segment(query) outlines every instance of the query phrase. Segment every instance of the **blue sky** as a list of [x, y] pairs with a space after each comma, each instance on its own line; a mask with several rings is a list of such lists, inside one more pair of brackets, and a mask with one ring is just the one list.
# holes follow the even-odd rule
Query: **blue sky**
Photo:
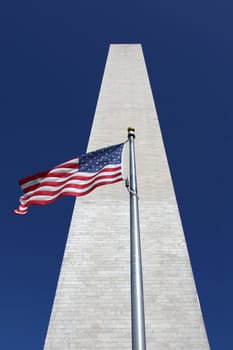
[[175, 188], [209, 340], [212, 350], [233, 349], [232, 316], [232, 297], [233, 293], [232, 270], [233, 263], [232, 252], [233, 235], [232, 212], [232, 157], [233, 101], [232, 97], [233, 71], [232, 19], [233, 3], [229, 0], [203, 0], [189, 1], [185, 0], [109, 1], [20, 1], [10, 0], [0, 4], [0, 42], [1, 48], [0, 63], [1, 161], [2, 165], [1, 178], [2, 187], [0, 233], [1, 237], [0, 254], [1, 285], [0, 294], [0, 348], [6, 350], [41, 350], [43, 346], [70, 221], [74, 198], [63, 198], [54, 204], [42, 207], [34, 206], [25, 217], [13, 215], [11, 211], [17, 207], [20, 189], [17, 183], [20, 178], [51, 167], [85, 152], [108, 49], [110, 43], [142, 43]]

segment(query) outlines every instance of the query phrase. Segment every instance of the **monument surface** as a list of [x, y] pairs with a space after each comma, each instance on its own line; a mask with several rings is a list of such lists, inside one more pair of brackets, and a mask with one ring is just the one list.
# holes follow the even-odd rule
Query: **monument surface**
[[[142, 250], [147, 350], [208, 350], [209, 348], [186, 245], [161, 134], [142, 51], [141, 45], [111, 45], [109, 52], [88, 146], [88, 151], [123, 142], [127, 137], [127, 126], [133, 126], [136, 130], [136, 151]], [[87, 196], [76, 200], [49, 326], [44, 348], [46, 350], [131, 350], [131, 344], [129, 218], [129, 196], [123, 182], [99, 188]], [[128, 176], [128, 147], [126, 144], [125, 155], [125, 176]]]

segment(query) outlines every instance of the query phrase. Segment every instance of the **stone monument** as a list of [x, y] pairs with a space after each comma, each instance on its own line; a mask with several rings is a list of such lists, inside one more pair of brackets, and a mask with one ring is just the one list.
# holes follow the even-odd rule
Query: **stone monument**
[[[110, 47], [88, 146], [88, 151], [123, 142], [127, 137], [127, 126], [133, 126], [136, 130], [136, 151], [142, 252], [146, 332], [147, 350], [208, 350], [209, 346], [203, 321], [181, 222], [154, 103], [141, 46], [137, 44], [117, 44]], [[46, 350], [131, 350], [130, 280], [129, 217], [129, 195], [122, 181], [116, 184], [100, 187], [87, 196], [76, 199], [55, 298], [44, 348]], [[124, 154], [125, 176], [128, 176], [128, 150], [126, 145]]]

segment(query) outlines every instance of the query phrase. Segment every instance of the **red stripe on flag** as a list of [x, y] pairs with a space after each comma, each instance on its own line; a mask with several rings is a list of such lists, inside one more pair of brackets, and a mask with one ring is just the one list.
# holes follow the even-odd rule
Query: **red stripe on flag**
[[49, 171], [43, 171], [45, 172], [41, 172], [27, 177], [20, 180], [19, 179], [19, 184], [20, 186], [30, 181], [35, 180], [38, 178], [43, 178], [47, 176], [45, 175], [47, 175]]
[[46, 181], [46, 178], [53, 177], [60, 179], [60, 178], [64, 178], [66, 177], [64, 173], [63, 176], [57, 176], [54, 173], [50, 175], [49, 177], [50, 173], [43, 179], [43, 184], [41, 180], [41, 182], [34, 185], [23, 188], [23, 192], [26, 193], [27, 193], [34, 190], [40, 186], [42, 185], [45, 186], [53, 186], [55, 187], [66, 183], [67, 181], [72, 180], [80, 180], [87, 181], [94, 178], [100, 174], [100, 173], [107, 172], [119, 171], [121, 170], [121, 166], [117, 166], [116, 168], [105, 168], [101, 169], [98, 173], [90, 176], [85, 175], [81, 175], [82, 173], [79, 174], [78, 172], [73, 174], [67, 174], [67, 179], [66, 179], [63, 181], [56, 182], [55, 178], [53, 181]]
[[[33, 192], [32, 194], [27, 197], [28, 196], [24, 196], [22, 199], [25, 201], [30, 201], [30, 198], [34, 196], [42, 195], [51, 196], [55, 195], [60, 192], [66, 187], [80, 189], [85, 189], [85, 188], [90, 186], [96, 182], [97, 181], [104, 179], [113, 179], [120, 176], [121, 174], [121, 172], [117, 172], [117, 173], [112, 175], [108, 175], [98, 176], [94, 179], [92, 181], [86, 182], [83, 184], [77, 184], [69, 183], [70, 179], [67, 183], [58, 187], [60, 188], [56, 190], [56, 186], [55, 185], [53, 190], [42, 190], [38, 189], [38, 190]], [[42, 187], [46, 186], [43, 182], [43, 186]]]
[[33, 200], [29, 201], [28, 206], [36, 204], [43, 205], [45, 205], [51, 203], [64, 196], [71, 196], [80, 197], [88, 194], [96, 188], [104, 185], [116, 183], [121, 181], [123, 180], [122, 178], [120, 179], [114, 180], [110, 182], [105, 182], [99, 183], [95, 185], [90, 189], [84, 192], [78, 193], [70, 191], [64, 192], [53, 199], [49, 200]]

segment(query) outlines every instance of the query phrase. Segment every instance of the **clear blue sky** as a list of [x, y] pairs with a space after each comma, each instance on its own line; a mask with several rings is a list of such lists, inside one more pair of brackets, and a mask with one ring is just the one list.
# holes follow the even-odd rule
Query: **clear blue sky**
[[41, 350], [44, 342], [73, 206], [74, 198], [64, 198], [53, 204], [44, 207], [34, 206], [25, 217], [13, 215], [10, 210], [16, 209], [21, 192], [17, 182], [21, 178], [49, 168], [85, 151], [96, 104], [109, 43], [142, 43], [155, 99], [190, 255], [209, 339], [212, 350], [233, 350], [232, 313], [232, 299], [233, 291], [232, 272], [233, 260], [232, 256], [233, 232], [232, 216], [233, 178], [232, 152], [233, 106], [232, 92], [233, 78], [233, 47], [232, 43], [233, 23], [232, 19], [233, 2], [229, 0], [186, 0], [82, 1], [58, 0], [25, 1], [7, 0], [0, 3], [0, 54], [1, 176], [0, 273], [1, 277], [0, 300], [0, 350]]

